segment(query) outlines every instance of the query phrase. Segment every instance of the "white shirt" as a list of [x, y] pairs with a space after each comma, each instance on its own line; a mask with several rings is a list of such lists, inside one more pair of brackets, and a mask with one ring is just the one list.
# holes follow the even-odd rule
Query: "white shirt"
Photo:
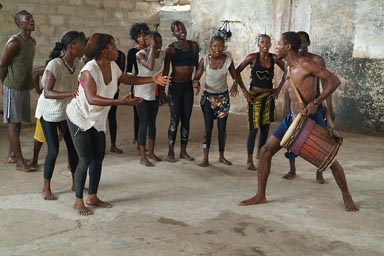
[[204, 61], [205, 75], [205, 89], [207, 92], [214, 93], [220, 93], [224, 92], [228, 90], [227, 79], [227, 75], [229, 67], [232, 62], [232, 60], [231, 56], [227, 54], [226, 56], [227, 56], [222, 68], [218, 69], [211, 69], [210, 66], [208, 56], [206, 56]]
[[[106, 131], [106, 121], [110, 107], [111, 106], [98, 106], [89, 104], [86, 97], [83, 86], [79, 83], [79, 95], [68, 104], [66, 112], [70, 121], [84, 131], [94, 127], [98, 131]], [[109, 84], [105, 84], [103, 76], [101, 71], [95, 60], [90, 60], [81, 71], [79, 77], [79, 81], [82, 72], [89, 71], [96, 84], [96, 94], [99, 96], [112, 99], [117, 91], [118, 87], [118, 80], [122, 73], [122, 72], [115, 62], [110, 62], [112, 75], [112, 79]], [[87, 84], [83, 85], [87, 87]]]
[[[135, 97], [140, 97], [144, 99], [145, 100], [151, 101], [155, 100], [155, 94], [157, 85], [154, 83], [148, 83], [150, 84], [134, 85], [134, 93]], [[140, 76], [153, 76], [157, 71], [161, 70], [164, 59], [165, 54], [164, 51], [160, 51], [160, 54], [158, 58], [155, 58], [154, 62], [154, 66], [153, 70], [149, 70], [139, 62], [138, 63], [138, 68]], [[140, 51], [136, 54], [143, 54], [146, 56], [147, 60], [149, 56], [147, 51], [144, 49]]]
[[51, 72], [55, 79], [54, 90], [62, 92], [63, 91], [73, 91], [78, 85], [78, 76], [80, 71], [84, 66], [83, 62], [76, 58], [74, 61], [75, 69], [72, 75], [61, 59], [62, 58], [55, 58], [48, 63], [43, 74], [41, 82], [42, 84], [43, 90], [40, 96], [39, 96], [35, 114], [35, 117], [40, 119], [42, 117], [45, 121], [52, 122], [58, 122], [66, 120], [66, 116], [65, 111], [67, 105], [71, 99], [70, 98], [58, 99], [49, 99], [45, 98], [44, 93], [44, 88], [47, 77], [47, 71]]

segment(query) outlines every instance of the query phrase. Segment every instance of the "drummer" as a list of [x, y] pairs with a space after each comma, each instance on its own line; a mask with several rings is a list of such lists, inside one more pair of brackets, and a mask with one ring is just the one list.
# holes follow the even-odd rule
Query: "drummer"
[[[321, 126], [325, 127], [325, 123], [319, 110], [318, 106], [332, 94], [342, 82], [332, 73], [309, 58], [304, 56], [300, 56], [298, 52], [301, 42], [300, 36], [294, 32], [286, 32], [282, 34], [275, 51], [279, 58], [285, 59], [292, 79], [301, 95], [305, 105], [303, 110], [291, 87], [287, 87], [291, 103], [289, 108], [291, 110], [272, 134], [265, 145], [262, 149], [260, 159], [258, 163], [258, 187], [256, 195], [240, 203], [241, 207], [254, 204], [262, 204], [267, 202], [266, 195], [266, 189], [267, 181], [270, 171], [271, 161], [274, 154], [281, 149], [280, 142], [292, 121], [297, 114], [301, 113], [308, 116]], [[337, 160], [330, 166], [333, 175], [342, 193], [344, 205], [346, 211], [358, 211], [358, 207], [355, 204], [349, 191], [343, 169]], [[316, 84], [316, 79], [321, 79], [324, 83], [324, 90], [318, 95]]]

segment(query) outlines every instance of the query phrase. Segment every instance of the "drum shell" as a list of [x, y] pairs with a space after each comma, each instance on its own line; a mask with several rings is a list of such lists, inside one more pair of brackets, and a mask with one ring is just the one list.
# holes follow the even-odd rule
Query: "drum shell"
[[317, 167], [319, 171], [323, 171], [331, 165], [335, 160], [342, 142], [337, 142], [333, 137], [330, 131], [318, 125], [311, 119], [301, 114], [299, 114], [294, 120], [287, 131], [282, 140], [280, 146], [287, 148], [291, 152], [303, 158]]

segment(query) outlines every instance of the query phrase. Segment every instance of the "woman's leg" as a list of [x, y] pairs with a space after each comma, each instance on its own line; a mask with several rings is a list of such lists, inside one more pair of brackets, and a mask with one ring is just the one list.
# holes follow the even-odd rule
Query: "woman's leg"
[[148, 157], [156, 161], [161, 161], [161, 159], [155, 155], [154, 151], [156, 136], [156, 121], [158, 110], [158, 104], [157, 100], [153, 100], [155, 101], [149, 101], [148, 108], [148, 128], [149, 148], [149, 153]]
[[[117, 128], [117, 120], [116, 118], [117, 106], [111, 106], [111, 107], [108, 114], [109, 132], [110, 132], [111, 146], [110, 151], [115, 153], [120, 154], [124, 152], [116, 146]], [[119, 95], [119, 91], [117, 91], [114, 97], [114, 99], [118, 99]]]
[[220, 153], [219, 160], [220, 162], [226, 165], [231, 165], [232, 163], [225, 158], [224, 155], [226, 139], [226, 127], [228, 116], [227, 114], [226, 116], [217, 120], [218, 133], [219, 149], [219, 155]]
[[140, 163], [145, 166], [151, 167], [154, 166], [148, 159], [146, 155], [145, 149], [146, 145], [146, 141], [148, 126], [149, 122], [148, 121], [150, 113], [149, 105], [149, 101], [144, 100], [140, 103], [136, 107], [139, 117], [140, 122], [138, 134], [138, 142], [140, 154]]
[[169, 87], [168, 98], [170, 114], [170, 123], [168, 131], [168, 142], [169, 148], [168, 155], [166, 161], [171, 162], [175, 162], [174, 151], [174, 147], [177, 133], [178, 125], [179, 124], [182, 105], [182, 85], [178, 84], [171, 83]]
[[48, 147], [47, 154], [44, 165], [44, 179], [43, 196], [45, 200], [55, 200], [57, 199], [52, 193], [50, 185], [59, 149], [59, 141], [58, 134], [57, 130], [58, 124], [57, 122], [51, 122], [45, 121], [42, 116], [40, 120], [42, 126]]
[[211, 143], [211, 139], [213, 127], [214, 118], [213, 114], [213, 110], [212, 110], [210, 101], [206, 100], [204, 104], [201, 107], [203, 113], [204, 121], [204, 127], [203, 142], [203, 160], [199, 165], [199, 166], [204, 167], [209, 166], [209, 151]]
[[92, 156], [89, 168], [89, 186], [88, 197], [86, 202], [88, 205], [100, 207], [104, 208], [108, 208], [112, 207], [112, 205], [99, 199], [97, 195], [99, 185], [101, 176], [102, 168], [102, 164], [105, 154], [106, 139], [104, 131], [98, 132], [93, 126], [90, 130], [90, 136], [92, 139]]
[[180, 158], [182, 158], [193, 162], [194, 158], [189, 155], [186, 151], [187, 146], [189, 137], [190, 124], [190, 120], [192, 112], [194, 96], [194, 92], [193, 89], [192, 84], [185, 84], [183, 89], [182, 99], [181, 114], [180, 118], [181, 124], [181, 141]]
[[79, 160], [78, 164], [76, 168], [75, 177], [75, 184], [76, 198], [75, 203], [73, 207], [78, 211], [80, 215], [88, 215], [93, 213], [89, 208], [85, 207], [83, 199], [83, 192], [87, 175], [87, 171], [89, 167], [91, 161], [92, 153], [92, 145], [91, 141], [90, 130], [85, 131], [81, 131], [81, 129], [69, 120], [67, 120], [68, 125], [74, 145], [78, 154]]
[[260, 134], [259, 138], [257, 154], [256, 155], [256, 159], [259, 159], [260, 155], [260, 151], [262, 147], [263, 146], [265, 145], [268, 138], [269, 128], [270, 128], [270, 124], [266, 124], [268, 125], [262, 125], [260, 128]]
[[61, 129], [61, 133], [63, 136], [67, 149], [68, 162], [69, 164], [72, 177], [72, 186], [71, 190], [75, 192], [75, 173], [79, 160], [77, 152], [72, 139], [71, 136], [68, 125], [66, 121], [62, 121], [60, 124]]

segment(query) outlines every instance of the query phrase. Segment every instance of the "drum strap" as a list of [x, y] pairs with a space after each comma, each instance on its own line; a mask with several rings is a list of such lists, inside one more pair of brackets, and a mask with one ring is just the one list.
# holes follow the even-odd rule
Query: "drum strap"
[[[287, 73], [289, 80], [291, 86], [299, 102], [300, 105], [304, 110], [305, 106], [305, 105], [297, 88], [291, 76], [290, 69], [290, 67], [287, 67]], [[327, 122], [330, 128], [330, 131], [331, 135], [336, 141], [337, 142], [341, 144], [343, 140], [342, 136], [338, 135], [334, 130], [334, 125], [332, 120], [330, 117], [329, 113], [328, 112], [328, 116], [326, 112], [326, 114]]]

